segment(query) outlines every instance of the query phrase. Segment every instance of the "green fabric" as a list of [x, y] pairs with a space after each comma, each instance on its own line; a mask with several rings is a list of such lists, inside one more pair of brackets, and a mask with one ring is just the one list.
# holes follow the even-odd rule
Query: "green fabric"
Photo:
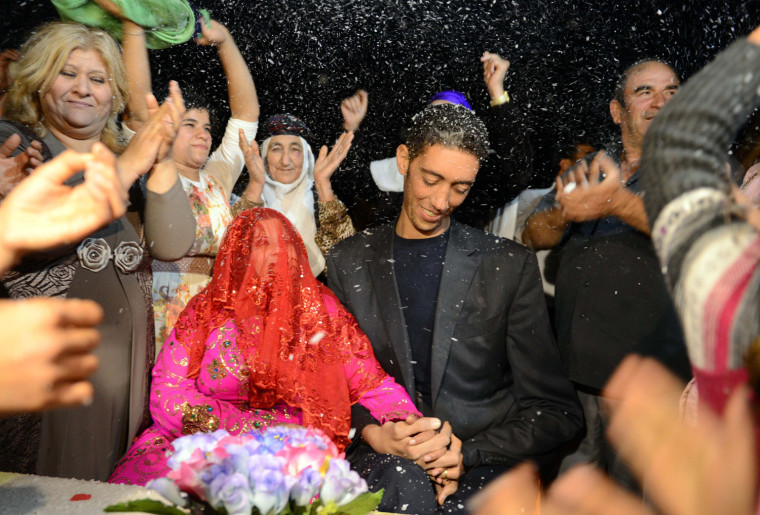
[[[195, 16], [187, 0], [112, 0], [121, 10], [124, 17], [145, 28], [147, 48], [160, 49], [186, 42], [193, 36], [195, 28]], [[122, 35], [122, 24], [120, 20], [107, 12], [91, 0], [51, 0], [63, 20], [76, 22], [105, 30], [121, 41]]]

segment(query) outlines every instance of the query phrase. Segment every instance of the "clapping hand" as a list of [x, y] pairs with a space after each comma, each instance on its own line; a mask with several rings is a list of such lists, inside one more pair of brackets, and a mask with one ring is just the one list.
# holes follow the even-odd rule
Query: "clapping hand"
[[244, 194], [245, 197], [254, 202], [260, 202], [263, 189], [266, 179], [266, 174], [265, 167], [260, 152], [259, 147], [254, 139], [249, 145], [244, 131], [240, 128], [239, 133], [239, 146], [244, 156], [246, 167], [249, 173], [249, 182]]
[[334, 172], [345, 158], [351, 146], [354, 136], [353, 132], [343, 132], [335, 144], [329, 152], [326, 146], [322, 146], [314, 167], [314, 179], [320, 201], [327, 202], [334, 199], [330, 180]]
[[562, 215], [567, 220], [575, 222], [581, 222], [598, 219], [612, 214], [616, 206], [615, 201], [620, 192], [624, 191], [625, 187], [622, 181], [620, 168], [610, 156], [603, 151], [599, 151], [589, 167], [585, 160], [580, 161], [563, 176], [556, 178], [557, 192], [556, 199], [562, 209]]
[[36, 167], [42, 164], [43, 159], [41, 154], [42, 144], [38, 141], [33, 141], [27, 149], [12, 157], [11, 156], [21, 142], [21, 137], [17, 134], [12, 134], [0, 147], [0, 198], [5, 196]]
[[[155, 165], [169, 160], [171, 148], [178, 128], [185, 112], [185, 107], [180, 88], [175, 81], [170, 81], [169, 96], [160, 106], [152, 94], [147, 95], [146, 99], [148, 106], [149, 118], [147, 122], [142, 125], [118, 160], [117, 164], [123, 187], [128, 190], [135, 180], [152, 169]], [[160, 192], [164, 189], [155, 189], [149, 185], [149, 189]], [[171, 179], [172, 184], [177, 179]]]

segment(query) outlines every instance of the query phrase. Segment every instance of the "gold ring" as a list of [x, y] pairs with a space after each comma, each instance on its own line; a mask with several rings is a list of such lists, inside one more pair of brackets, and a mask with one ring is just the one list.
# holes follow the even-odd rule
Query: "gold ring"
[[444, 479], [448, 479], [448, 469], [445, 469], [443, 475]]

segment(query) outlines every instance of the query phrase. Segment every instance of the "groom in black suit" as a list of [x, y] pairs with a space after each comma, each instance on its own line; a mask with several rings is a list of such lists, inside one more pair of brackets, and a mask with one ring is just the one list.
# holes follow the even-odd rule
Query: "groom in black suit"
[[542, 465], [552, 462], [560, 445], [574, 437], [582, 426], [582, 414], [575, 393], [565, 374], [550, 328], [536, 258], [523, 246], [457, 223], [450, 215], [466, 198], [489, 147], [484, 124], [466, 107], [446, 104], [430, 106], [415, 116], [405, 144], [397, 149], [397, 164], [405, 180], [402, 211], [396, 223], [360, 233], [333, 247], [327, 261], [328, 285], [355, 317], [370, 339], [379, 363], [408, 391], [425, 417], [378, 424], [363, 407], [355, 407], [352, 414], [357, 433], [348, 454], [353, 466], [374, 489], [386, 488], [380, 511], [431, 513], [445, 502], [444, 511], [461, 511], [466, 498], [495, 476], [526, 459]]

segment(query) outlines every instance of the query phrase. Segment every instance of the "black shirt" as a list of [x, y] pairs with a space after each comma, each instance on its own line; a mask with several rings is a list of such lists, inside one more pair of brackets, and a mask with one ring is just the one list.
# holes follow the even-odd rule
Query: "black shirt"
[[431, 375], [431, 356], [432, 338], [438, 293], [449, 234], [449, 229], [437, 237], [418, 239], [405, 239], [395, 234], [393, 251], [394, 271], [411, 348], [416, 390], [420, 393], [425, 404], [432, 406], [430, 381]]

